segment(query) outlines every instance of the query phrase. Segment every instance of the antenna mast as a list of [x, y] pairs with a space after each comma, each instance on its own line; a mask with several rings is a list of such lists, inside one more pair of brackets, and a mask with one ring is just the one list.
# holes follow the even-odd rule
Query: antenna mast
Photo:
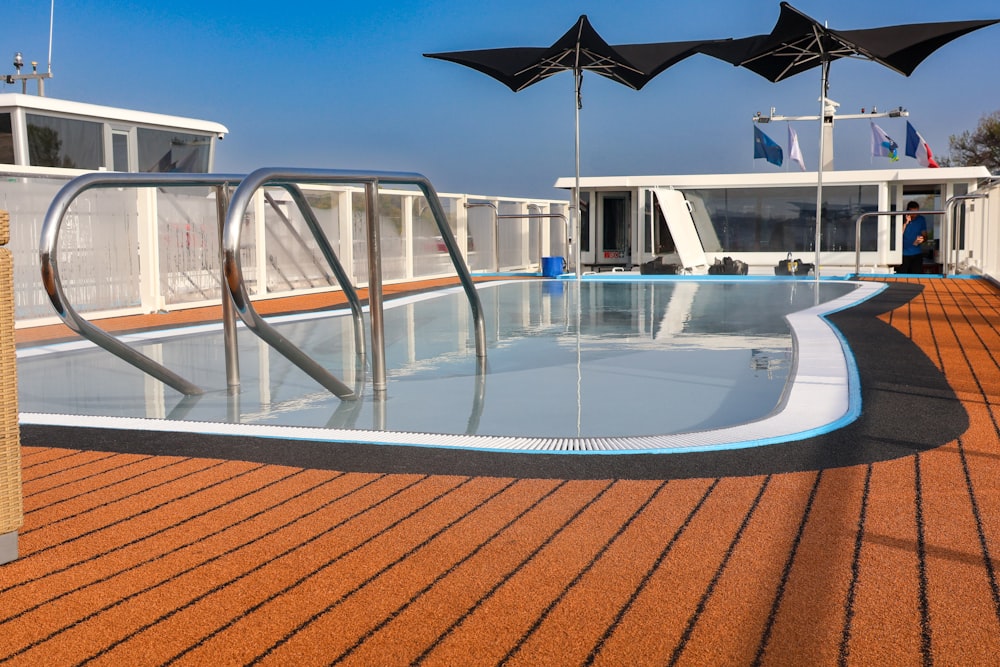
[[52, 66], [52, 55], [53, 35], [54, 13], [54, 0], [51, 0], [50, 7], [50, 18], [49, 39], [49, 43], [47, 67], [47, 72], [51, 77]]
[[13, 63], [16, 73], [12, 75], [0, 75], [0, 82], [11, 84], [20, 80], [22, 84], [22, 94], [27, 94], [27, 85], [29, 80], [35, 80], [37, 84], [37, 94], [41, 97], [45, 97], [44, 86], [44, 80], [52, 77], [51, 65], [52, 59], [52, 50], [54, 15], [54, 0], [51, 0], [50, 5], [49, 45], [47, 71], [40, 73], [37, 68], [37, 61], [31, 61], [31, 74], [22, 74], [21, 70], [25, 63], [21, 52], [15, 52]]

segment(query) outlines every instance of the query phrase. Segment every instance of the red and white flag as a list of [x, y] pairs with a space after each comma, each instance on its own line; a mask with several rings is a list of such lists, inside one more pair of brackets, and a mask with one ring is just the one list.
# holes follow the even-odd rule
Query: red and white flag
[[928, 144], [907, 120], [906, 156], [915, 158], [921, 166], [933, 168], [939, 168], [938, 163], [934, 160], [932, 152]]

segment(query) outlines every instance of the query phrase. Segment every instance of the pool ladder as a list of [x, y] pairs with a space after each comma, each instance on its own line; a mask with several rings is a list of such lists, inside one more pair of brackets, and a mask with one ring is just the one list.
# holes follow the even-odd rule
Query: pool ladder
[[365, 188], [373, 390], [376, 398], [384, 397], [386, 389], [381, 254], [379, 234], [378, 189], [381, 184], [417, 187], [423, 192], [472, 309], [476, 346], [477, 376], [485, 372], [486, 343], [484, 317], [478, 294], [433, 185], [421, 174], [398, 172], [263, 168], [244, 176], [229, 174], [130, 173], [91, 173], [73, 179], [60, 189], [45, 215], [40, 240], [40, 265], [43, 286], [59, 317], [71, 330], [183, 394], [192, 396], [204, 393], [202, 389], [83, 318], [67, 300], [59, 275], [57, 253], [60, 227], [71, 203], [87, 189], [139, 187], [210, 187], [215, 189], [222, 261], [222, 300], [227, 386], [239, 386], [236, 316], [254, 333], [341, 400], [357, 400], [360, 392], [345, 384], [270, 326], [253, 307], [243, 276], [239, 253], [242, 222], [257, 190], [268, 186], [284, 188], [291, 196], [347, 298], [354, 323], [355, 347], [362, 360], [366, 350], [362, 307], [356, 291], [299, 185], [363, 184]]

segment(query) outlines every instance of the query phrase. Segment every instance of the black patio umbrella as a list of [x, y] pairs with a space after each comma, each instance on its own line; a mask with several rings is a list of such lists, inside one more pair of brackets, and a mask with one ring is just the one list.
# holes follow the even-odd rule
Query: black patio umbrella
[[[581, 90], [583, 71], [591, 71], [634, 89], [638, 90], [664, 70], [694, 54], [706, 42], [700, 41], [670, 42], [610, 46], [593, 28], [586, 15], [581, 15], [573, 27], [549, 47], [516, 47], [423, 54], [427, 57], [450, 61], [475, 69], [496, 79], [516, 92], [562, 71], [574, 72], [575, 108], [575, 163], [576, 175], [572, 211], [578, 211], [580, 170], [579, 125], [579, 111], [582, 107]], [[575, 274], [580, 275], [580, 249], [578, 241], [575, 245]], [[579, 240], [579, 216], [575, 215], [574, 233]]]
[[[781, 2], [779, 19], [770, 33], [725, 42], [707, 43], [700, 48], [701, 52], [751, 70], [772, 82], [777, 82], [815, 67], [821, 67], [820, 121], [822, 126], [829, 83], [829, 66], [832, 61], [842, 58], [858, 58], [876, 62], [908, 77], [923, 60], [940, 47], [957, 38], [975, 30], [997, 23], [1000, 19], [908, 24], [856, 30], [835, 30], [828, 28], [785, 2]], [[819, 278], [821, 229], [823, 144], [821, 130], [819, 153], [815, 250], [816, 277]]]

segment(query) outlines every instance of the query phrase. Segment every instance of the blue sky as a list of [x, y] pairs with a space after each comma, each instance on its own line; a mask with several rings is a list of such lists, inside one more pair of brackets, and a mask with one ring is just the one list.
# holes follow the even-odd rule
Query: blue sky
[[[451, 63], [423, 58], [421, 53], [512, 46], [547, 46], [584, 14], [610, 44], [739, 37], [769, 32], [779, 14], [779, 0], [738, 0], [581, 2], [432, 0], [377, 3], [288, 1], [284, 3], [185, 1], [56, 0], [52, 74], [46, 92], [52, 97], [214, 120], [230, 128], [216, 160], [217, 171], [246, 172], [264, 165], [414, 171], [427, 175], [439, 191], [516, 196], [566, 197], [552, 186], [557, 177], [573, 175], [573, 76], [564, 72], [516, 94], [485, 75]], [[752, 158], [752, 114], [773, 107], [784, 116], [818, 113], [819, 69], [814, 69], [777, 84], [718, 60], [697, 55], [666, 71], [638, 92], [593, 75], [585, 76], [581, 117], [581, 171], [584, 176], [772, 171], [778, 168]], [[841, 103], [841, 113], [901, 106], [938, 156], [948, 153], [948, 136], [975, 127], [981, 115], [1000, 109], [1000, 68], [995, 66], [1000, 40], [1000, 25], [974, 32], [941, 48], [907, 78], [870, 62], [837, 60], [831, 67], [830, 97]], [[967, 0], [957, 3], [923, 0], [799, 0], [792, 5], [835, 28], [852, 29], [913, 22], [998, 18], [1000, 9], [995, 0]], [[0, 35], [0, 73], [11, 73], [13, 52], [44, 64], [48, 55], [49, 1], [22, 0], [5, 6]], [[910, 157], [896, 163], [870, 158], [868, 122], [846, 120], [836, 124], [836, 168], [920, 168]], [[808, 168], [815, 169], [818, 140], [815, 123], [795, 123]], [[898, 143], [906, 140], [904, 119], [882, 119], [879, 123]], [[787, 131], [782, 123], [763, 128], [783, 145]], [[19, 86], [0, 86], [2, 92], [19, 92]]]

